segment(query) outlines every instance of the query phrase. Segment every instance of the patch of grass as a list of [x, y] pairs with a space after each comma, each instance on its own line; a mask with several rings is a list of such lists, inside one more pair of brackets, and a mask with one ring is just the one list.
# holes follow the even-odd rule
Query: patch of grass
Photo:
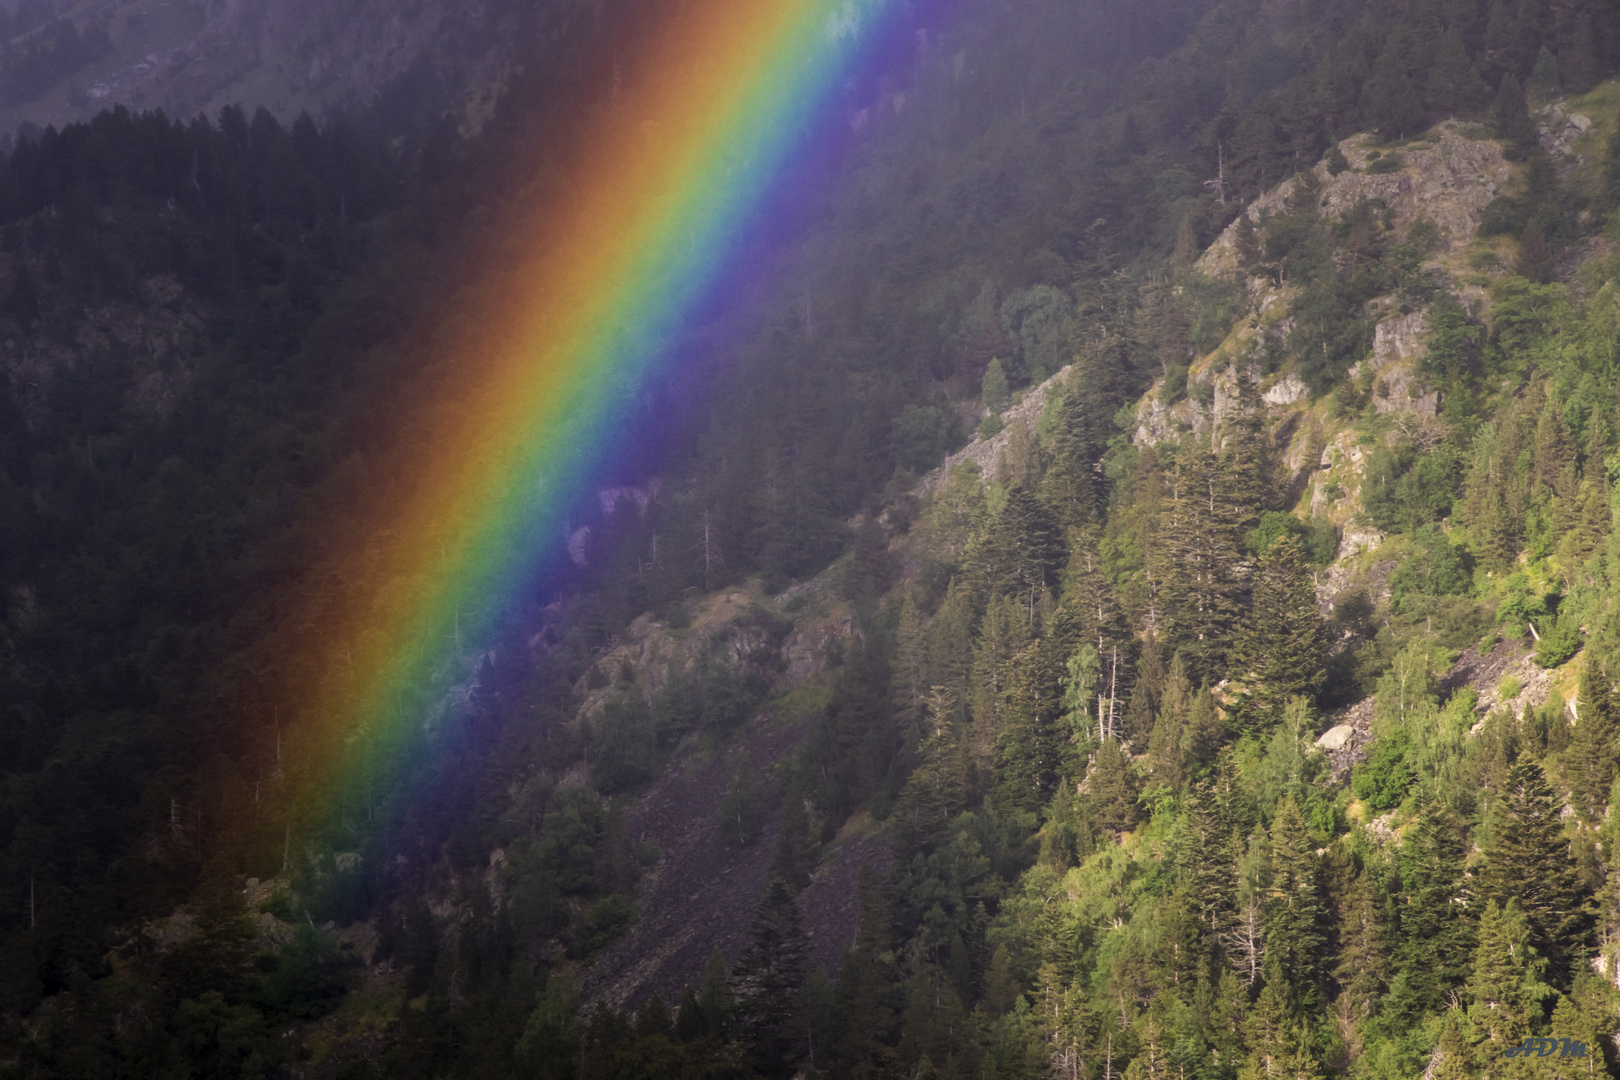
[[1389, 174], [1399, 171], [1405, 167], [1405, 161], [1397, 154], [1391, 153], [1369, 162], [1366, 172], [1370, 174]]
[[1523, 688], [1521, 681], [1515, 675], [1509, 674], [1503, 677], [1497, 686], [1497, 693], [1499, 700], [1506, 702], [1517, 698]]

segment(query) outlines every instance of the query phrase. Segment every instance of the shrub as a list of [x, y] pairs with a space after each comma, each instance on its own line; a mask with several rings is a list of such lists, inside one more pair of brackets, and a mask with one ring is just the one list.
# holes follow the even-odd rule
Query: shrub
[[1381, 735], [1375, 742], [1369, 759], [1355, 770], [1352, 781], [1352, 788], [1356, 796], [1376, 810], [1387, 810], [1399, 805], [1407, 789], [1415, 778], [1415, 772], [1407, 757], [1410, 746], [1410, 737], [1404, 729], [1397, 728]]
[[1176, 365], [1169, 368], [1158, 394], [1159, 401], [1167, 405], [1172, 404], [1184, 395], [1187, 385], [1189, 369], [1187, 365]]
[[1576, 654], [1583, 644], [1578, 624], [1572, 615], [1561, 612], [1555, 620], [1543, 620], [1540, 635], [1535, 651], [1535, 663], [1544, 668], [1558, 667]]

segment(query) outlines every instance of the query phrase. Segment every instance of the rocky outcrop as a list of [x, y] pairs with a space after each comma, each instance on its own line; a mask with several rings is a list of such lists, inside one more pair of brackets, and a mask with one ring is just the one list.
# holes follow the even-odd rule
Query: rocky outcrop
[[1050, 396], [1061, 394], [1073, 366], [1066, 366], [1037, 386], [1031, 387], [1013, 404], [1001, 413], [1002, 429], [987, 439], [976, 437], [965, 446], [947, 457], [944, 464], [919, 481], [918, 492], [926, 497], [948, 478], [953, 469], [971, 462], [986, 478], [995, 476], [1001, 455], [1021, 425], [1033, 426], [1038, 422]]
[[[1424, 340], [1429, 328], [1425, 312], [1419, 311], [1387, 318], [1376, 325], [1374, 338], [1373, 355], [1364, 365], [1373, 376], [1373, 405], [1379, 413], [1410, 411], [1421, 417], [1434, 417], [1438, 411], [1439, 392], [1422, 387], [1417, 376], [1418, 365], [1429, 353]], [[1349, 379], [1360, 377], [1364, 364], [1359, 362], [1350, 369]]]
[[[1394, 227], [1402, 233], [1421, 217], [1437, 225], [1444, 247], [1467, 242], [1477, 229], [1483, 210], [1514, 174], [1497, 141], [1472, 137], [1472, 129], [1453, 120], [1436, 127], [1429, 137], [1389, 151], [1379, 150], [1371, 134], [1360, 134], [1341, 141], [1339, 148], [1351, 167], [1334, 177], [1322, 161], [1312, 168], [1313, 179], [1322, 186], [1315, 209], [1334, 220], [1364, 201], [1378, 200], [1388, 207]], [[1235, 223], [1220, 235], [1198, 262], [1197, 269], [1208, 275], [1231, 277], [1239, 275]], [[1254, 201], [1245, 212], [1255, 225], [1286, 209], [1302, 182], [1292, 177]], [[1394, 158], [1401, 167], [1387, 172], [1369, 171], [1375, 162]]]

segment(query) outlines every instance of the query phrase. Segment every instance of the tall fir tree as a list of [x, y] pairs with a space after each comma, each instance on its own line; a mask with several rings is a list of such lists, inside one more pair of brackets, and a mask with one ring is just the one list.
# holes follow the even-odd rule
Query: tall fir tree
[[1572, 803], [1584, 822], [1594, 826], [1601, 823], [1607, 811], [1607, 800], [1620, 764], [1620, 711], [1606, 673], [1596, 659], [1591, 658], [1582, 673], [1578, 692], [1579, 716], [1563, 759], [1564, 776], [1570, 789]]
[[1507, 145], [1509, 156], [1517, 160], [1523, 160], [1536, 145], [1537, 134], [1534, 124], [1529, 115], [1528, 106], [1522, 87], [1512, 71], [1502, 76], [1492, 111], [1498, 135]]
[[1308, 1014], [1322, 1003], [1322, 951], [1326, 941], [1326, 911], [1318, 870], [1318, 861], [1307, 836], [1299, 808], [1292, 797], [1285, 797], [1278, 805], [1269, 835], [1273, 865], [1266, 933], [1266, 971], [1268, 987], [1274, 986], [1300, 1014]]
[[1593, 919], [1587, 909], [1588, 894], [1579, 877], [1561, 821], [1560, 809], [1539, 763], [1523, 758], [1512, 767], [1500, 796], [1501, 806], [1478, 885], [1481, 897], [1502, 906], [1512, 902], [1527, 921], [1528, 941], [1540, 957], [1550, 963], [1550, 976], [1558, 980], [1566, 978], [1587, 945]]
[[1099, 825], [1115, 831], [1127, 831], [1135, 827], [1139, 817], [1137, 805], [1138, 784], [1117, 739], [1103, 738], [1100, 743], [1086, 777], [1088, 799]]
[[1297, 696], [1314, 697], [1326, 675], [1327, 627], [1317, 608], [1314, 581], [1305, 564], [1296, 538], [1285, 535], [1277, 539], [1261, 556], [1253, 584], [1251, 613], [1240, 629], [1236, 653], [1248, 687], [1248, 708], [1251, 724], [1273, 718], [1287, 701]]
[[1542, 986], [1537, 961], [1532, 955], [1527, 920], [1515, 901], [1510, 900], [1504, 909], [1493, 900], [1488, 901], [1480, 920], [1479, 942], [1468, 987], [1470, 1003], [1469, 1018], [1483, 1040], [1491, 1045], [1483, 1054], [1489, 1063], [1487, 1076], [1506, 1074], [1502, 1051], [1523, 1039], [1539, 1019], [1538, 987]]

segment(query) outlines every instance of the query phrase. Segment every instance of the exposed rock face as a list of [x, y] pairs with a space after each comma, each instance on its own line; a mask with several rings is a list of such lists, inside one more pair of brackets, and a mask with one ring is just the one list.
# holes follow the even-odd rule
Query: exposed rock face
[[1330, 752], [1340, 750], [1349, 743], [1355, 731], [1350, 724], [1340, 724], [1331, 728], [1320, 736], [1316, 741], [1316, 745]]
[[1308, 389], [1298, 376], [1290, 372], [1263, 393], [1261, 398], [1270, 406], [1286, 406], [1305, 400], [1308, 396]]
[[976, 465], [983, 476], [994, 477], [1002, 453], [1020, 425], [1035, 425], [1039, 420], [1049, 395], [1061, 394], [1072, 366], [1066, 366], [1038, 386], [1031, 387], [1020, 400], [1002, 412], [1003, 429], [988, 439], [975, 438], [960, 450], [948, 456], [942, 466], [920, 480], [918, 491], [923, 495], [929, 494], [947, 479], [954, 468], [969, 463]]
[[[1381, 199], [1391, 210], [1394, 227], [1402, 232], [1422, 216], [1437, 224], [1445, 245], [1466, 242], [1476, 230], [1485, 207], [1514, 174], [1498, 142], [1466, 137], [1463, 125], [1450, 120], [1436, 129], [1433, 142], [1411, 143], [1392, 153], [1403, 163], [1399, 170], [1385, 173], [1366, 172], [1374, 160], [1374, 136], [1364, 133], [1342, 141], [1338, 146], [1352, 168], [1334, 177], [1323, 161], [1311, 171], [1322, 187], [1317, 209], [1335, 220], [1363, 201]], [[1198, 270], [1209, 275], [1231, 277], [1238, 274], [1235, 224], [1222, 233], [1197, 263]], [[1256, 200], [1245, 212], [1256, 225], [1269, 215], [1282, 212], [1298, 188], [1299, 180], [1292, 177]]]
[[[1366, 364], [1375, 377], [1373, 405], [1380, 414], [1405, 410], [1426, 418], [1435, 416], [1438, 408], [1438, 391], [1421, 389], [1416, 380], [1416, 365], [1429, 354], [1424, 338], [1429, 328], [1425, 312], [1420, 311], [1384, 319], [1375, 329], [1373, 357]], [[1362, 364], [1352, 366], [1349, 376], [1355, 379], [1361, 372]]]
[[1574, 142], [1591, 127], [1591, 120], [1586, 116], [1570, 113], [1562, 102], [1553, 104], [1536, 116], [1540, 143], [1547, 153], [1556, 158], [1572, 155]]

